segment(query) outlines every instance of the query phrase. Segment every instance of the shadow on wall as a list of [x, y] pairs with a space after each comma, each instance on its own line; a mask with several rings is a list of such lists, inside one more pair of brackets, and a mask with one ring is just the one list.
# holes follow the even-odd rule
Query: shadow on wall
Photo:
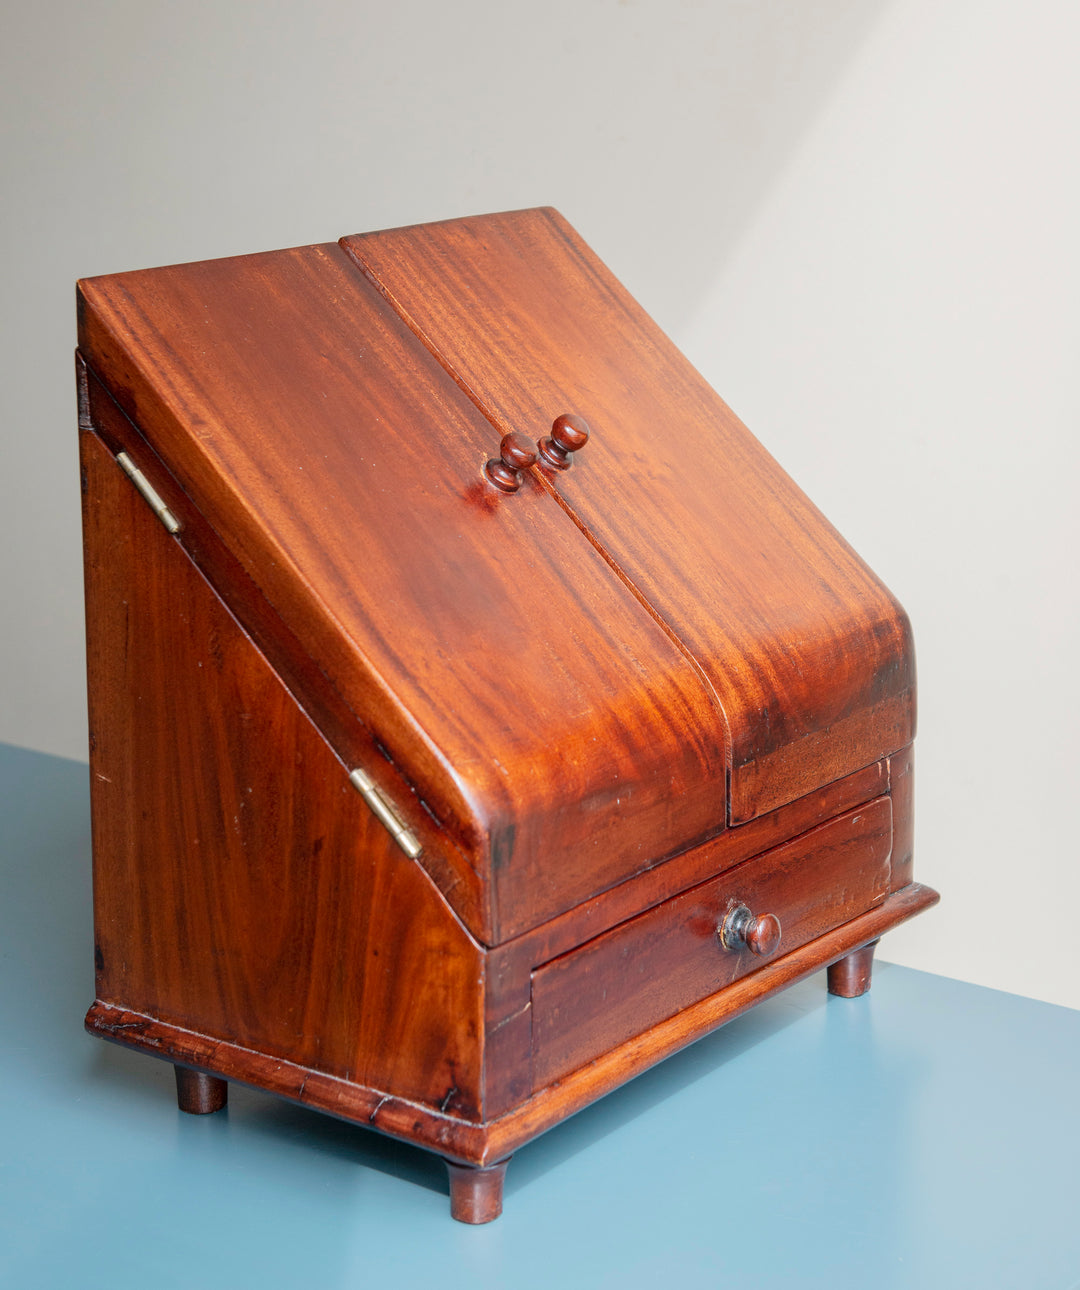
[[79, 757], [86, 749], [78, 505], [71, 354], [74, 341], [73, 283], [77, 277], [303, 244], [378, 228], [541, 204], [557, 205], [668, 332], [685, 326], [844, 73], [893, 0], [553, 0], [530, 6], [468, 0], [450, 6], [419, 0], [357, 6], [349, 0], [316, 0], [263, 13], [251, 0], [193, 0], [183, 9], [137, 0], [111, 0], [103, 6], [72, 6], [59, 24], [48, 6], [19, 6], [9, 24], [0, 113], [12, 126], [0, 144], [0, 163], [10, 180], [0, 216], [5, 292], [0, 304], [0, 344], [13, 373], [0, 392], [4, 471], [0, 473], [0, 544], [21, 554], [0, 571], [0, 602], [12, 607], [9, 631], [0, 634], [0, 675], [20, 679], [0, 688], [0, 739]]
[[[623, 0], [617, 8], [632, 17], [611, 24], [610, 64], [626, 70], [615, 89], [585, 66], [593, 51], [574, 46], [568, 80], [589, 122], [606, 118], [617, 127], [605, 146], [597, 137], [595, 184], [578, 195], [563, 197], [563, 211], [665, 329], [672, 333], [692, 316], [763, 202], [891, 0], [826, 0], [810, 5], [794, 0], [737, 0], [721, 4], [694, 2], [642, 6]], [[555, 150], [575, 146], [570, 137], [549, 140]], [[564, 130], [571, 136], [576, 125], [567, 119]]]
[[[116, 0], [104, 15], [77, 15], [60, 30], [27, 12], [15, 18], [13, 65], [0, 104], [35, 125], [9, 143], [9, 164], [33, 172], [13, 188], [14, 208], [0, 213], [12, 258], [21, 263], [37, 241], [66, 231], [80, 247], [79, 276], [266, 249], [394, 225], [545, 203], [557, 204], [669, 330], [691, 310], [847, 67], [893, 0], [559, 0], [529, 7], [470, 0], [449, 7], [418, 0], [358, 8], [342, 0], [278, 9], [270, 22], [246, 22], [244, 0], [221, 4], [198, 0], [178, 24], [170, 7]], [[79, 220], [71, 221], [70, 198], [80, 192]]]

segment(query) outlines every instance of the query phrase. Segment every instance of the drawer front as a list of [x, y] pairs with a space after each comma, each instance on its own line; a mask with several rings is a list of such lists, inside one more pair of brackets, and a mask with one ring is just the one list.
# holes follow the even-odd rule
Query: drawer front
[[[672, 1015], [878, 904], [889, 891], [892, 822], [890, 798], [881, 797], [665, 902], [535, 970], [532, 979], [533, 1045], [533, 1085], [536, 1090]], [[725, 949], [717, 933], [728, 912], [743, 904], [757, 917], [770, 913], [780, 920], [780, 945], [767, 957], [758, 957], [747, 948]]]

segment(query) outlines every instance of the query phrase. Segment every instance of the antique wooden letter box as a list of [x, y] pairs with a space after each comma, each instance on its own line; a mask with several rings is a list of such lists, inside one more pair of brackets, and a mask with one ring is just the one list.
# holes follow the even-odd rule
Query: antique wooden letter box
[[791, 982], [828, 965], [833, 993], [864, 991], [875, 939], [937, 898], [911, 878], [911, 755], [916, 689], [908, 619], [894, 599], [556, 212], [534, 210], [344, 238], [338, 243], [97, 278], [80, 284], [78, 367], [86, 560], [97, 986], [89, 1030], [174, 1063], [183, 1110], [214, 1111], [235, 1079], [437, 1151], [449, 1162], [453, 1215], [479, 1223], [499, 1213], [504, 1164], [515, 1149], [600, 1095]]

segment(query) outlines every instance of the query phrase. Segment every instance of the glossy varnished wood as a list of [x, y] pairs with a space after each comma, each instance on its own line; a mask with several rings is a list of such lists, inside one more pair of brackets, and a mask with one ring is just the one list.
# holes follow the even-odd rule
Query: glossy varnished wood
[[75, 356], [80, 395], [80, 419], [83, 430], [93, 430], [113, 454], [124, 451], [142, 466], [181, 523], [175, 538], [273, 668], [295, 699], [346, 766], [363, 766], [402, 814], [424, 847], [423, 864], [464, 922], [483, 941], [493, 940], [487, 887], [451, 836], [421, 805], [412, 785], [385, 756], [371, 726], [359, 717], [298, 640], [230, 549], [214, 531], [164, 463], [79, 355]]
[[613, 887], [496, 949], [501, 956], [524, 955], [532, 962], [544, 962], [688, 888], [798, 837], [846, 812], [890, 792], [887, 762], [878, 762], [739, 827], [731, 829], [698, 846], [660, 859], [640, 874]]
[[246, 1048], [98, 1001], [90, 1008], [86, 1020], [87, 1030], [107, 1040], [154, 1056], [214, 1070], [231, 1081], [247, 1083], [318, 1110], [418, 1144], [460, 1163], [489, 1165], [506, 1159], [522, 1146], [567, 1117], [780, 990], [825, 967], [938, 902], [938, 894], [918, 883], [889, 895], [876, 907], [795, 951], [761, 966], [757, 972], [685, 1009], [520, 1102], [496, 1118], [480, 1123], [459, 1119], [354, 1080], [342, 1080], [291, 1061], [272, 1058]]
[[533, 1019], [530, 981], [532, 970], [687, 889], [801, 835], [860, 804], [866, 803], [889, 791], [888, 763], [883, 760], [740, 827], [730, 829], [703, 845], [659, 861], [640, 874], [575, 907], [538, 928], [493, 949], [487, 959], [485, 1006], [488, 1032], [487, 1105], [492, 1115], [506, 1110], [529, 1091]]
[[724, 827], [726, 770], [722, 721], [708, 685], [531, 474], [511, 497], [489, 486], [483, 470], [501, 438], [340, 248], [332, 245], [89, 280], [81, 285], [80, 343], [83, 354], [277, 613], [412, 790], [401, 808], [409, 819], [427, 810], [447, 829], [485, 883], [490, 908], [476, 935], [504, 940], [643, 868], [659, 854], [696, 841]]
[[[913, 660], [904, 612], [556, 214], [534, 210], [273, 253], [95, 279], [81, 284], [79, 377], [87, 590], [97, 990], [86, 1024], [93, 1033], [174, 1063], [180, 1108], [205, 1115], [236, 1080], [433, 1150], [448, 1160], [453, 1216], [476, 1224], [499, 1214], [505, 1162], [518, 1147], [624, 1081], [813, 970], [829, 968], [829, 989], [852, 996], [868, 985], [873, 942], [937, 897], [912, 881]], [[167, 529], [115, 460], [122, 451], [168, 510]]]
[[[221, 712], [234, 704], [240, 693], [225, 701], [219, 694], [191, 688], [176, 655], [177, 639], [162, 627], [174, 615], [192, 641], [192, 599], [211, 615], [202, 650], [195, 654], [221, 655], [224, 640], [258, 663], [257, 672], [266, 669], [254, 648], [185, 557], [177, 540], [168, 537], [94, 436], [85, 434], [88, 552], [107, 553], [107, 560], [87, 568], [92, 605], [113, 606], [112, 624], [106, 615], [91, 616], [92, 687], [103, 713], [94, 717], [95, 823], [100, 838], [96, 850], [112, 868], [117, 852], [116, 801], [103, 787], [119, 778], [125, 790], [145, 801], [148, 762], [158, 761], [163, 791], [183, 792], [183, 787], [174, 783], [173, 739], [185, 722], [209, 723], [219, 732]], [[487, 1032], [488, 1115], [500, 1115], [532, 1091], [528, 1055], [532, 1023], [528, 998], [531, 967], [616, 923], [629, 912], [655, 904], [697, 877], [736, 864], [748, 854], [766, 851], [782, 838], [800, 833], [853, 802], [867, 800], [889, 784], [884, 764], [878, 764], [625, 882], [486, 957], [483, 974], [488, 1010], [482, 1028]], [[98, 757], [101, 731], [115, 728], [117, 703], [126, 712], [123, 739], [139, 750], [136, 759], [119, 768], [133, 777], [127, 785], [121, 778], [109, 774], [111, 763]], [[155, 713], [145, 706], [144, 691], [186, 698], [191, 711], [181, 720], [173, 712]], [[162, 929], [162, 971], [173, 974], [174, 988], [187, 994], [191, 985], [182, 962], [169, 966], [168, 955], [175, 954], [168, 930]], [[375, 1095], [365, 1110], [365, 1122], [394, 1124], [392, 1105], [402, 1105], [385, 1091]], [[98, 908], [127, 910], [127, 894], [109, 878], [99, 883]], [[127, 1007], [161, 1011], [140, 989], [127, 990]], [[206, 1011], [206, 999], [192, 996], [191, 1015], [209, 1016], [220, 1027], [228, 1024], [219, 1012]], [[154, 605], [140, 604], [137, 593], [145, 579], [167, 589], [157, 594]], [[146, 1032], [149, 1022], [125, 1023], [115, 1037], [128, 1040]], [[205, 767], [234, 755], [228, 744], [196, 760]], [[524, 997], [519, 1012], [507, 1019], [495, 1010], [508, 998]], [[248, 696], [240, 711], [258, 709], [262, 721], [269, 710], [264, 697]], [[358, 797], [335, 798], [332, 814], [348, 808], [364, 811]], [[155, 831], [174, 824], [178, 811], [169, 805], [157, 818]], [[288, 710], [291, 702], [278, 685], [266, 680], [276, 704]], [[126, 991], [127, 986], [110, 989], [106, 976], [100, 990], [106, 1000]], [[109, 540], [93, 540], [95, 522], [108, 525]], [[117, 652], [117, 615], [123, 615], [123, 647]], [[379, 832], [357, 836], [386, 846], [388, 839]], [[371, 1078], [361, 1068], [349, 1073], [365, 1087]], [[442, 1083], [427, 1100], [443, 1106]], [[183, 1050], [178, 1055], [190, 1060], [207, 1052]], [[141, 676], [143, 685], [129, 689], [129, 676]], [[205, 791], [199, 783], [187, 787], [198, 798]], [[312, 1072], [310, 1051], [299, 1068]], [[133, 846], [120, 843], [134, 865]], [[332, 1106], [347, 1105], [349, 1098], [334, 1097]], [[219, 812], [213, 797], [207, 797], [212, 814]], [[280, 851], [281, 841], [261, 844]], [[521, 1062], [520, 1039], [524, 1037], [525, 1061]], [[118, 658], [123, 658], [123, 673], [117, 677]], [[256, 730], [245, 730], [260, 745]], [[154, 717], [142, 731], [139, 721]], [[415, 905], [415, 897], [407, 897], [406, 907]]]
[[482, 1114], [482, 954], [421, 867], [405, 858], [350, 783], [342, 766], [231, 615], [92, 433], [82, 432], [85, 523], [97, 998], [339, 1077], [396, 1090], [401, 1096], [466, 1117]]
[[719, 935], [727, 912], [743, 904], [758, 914], [770, 914], [779, 922], [778, 954], [790, 952], [882, 902], [890, 887], [891, 811], [887, 796], [855, 810], [715, 879], [692, 888], [538, 969], [532, 977], [533, 1085], [539, 1089], [689, 1005], [724, 988], [760, 967], [760, 958], [747, 946], [725, 948]]
[[501, 492], [511, 493], [518, 492], [524, 481], [523, 471], [534, 465], [537, 459], [536, 447], [526, 436], [512, 432], [503, 436], [500, 445], [500, 456], [487, 462], [484, 469], [488, 482]]
[[914, 720], [914, 660], [907, 617], [896, 601], [569, 226], [554, 211], [537, 209], [345, 238], [342, 243], [496, 426], [544, 436], [558, 414], [584, 416], [592, 435], [572, 470], [540, 472], [583, 530], [687, 649], [706, 677], [726, 715], [731, 752], [731, 820], [747, 820], [910, 743]]

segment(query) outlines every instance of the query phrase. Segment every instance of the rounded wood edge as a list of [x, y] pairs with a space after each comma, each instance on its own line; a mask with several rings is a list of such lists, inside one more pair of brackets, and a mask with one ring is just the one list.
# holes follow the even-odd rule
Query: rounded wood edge
[[112, 1003], [96, 1000], [85, 1015], [85, 1029], [99, 1038], [174, 1064], [213, 1074], [212, 1078], [244, 1085], [285, 1098], [334, 1117], [417, 1145], [463, 1165], [486, 1168], [494, 1159], [507, 1160], [509, 1152], [494, 1153], [487, 1149], [486, 1126], [480, 1122], [461, 1119], [402, 1098], [170, 1024]]
[[449, 1173], [451, 1217], [460, 1222], [476, 1225], [487, 1223], [497, 1218], [502, 1212], [504, 1179], [508, 1158], [491, 1165], [483, 1167], [462, 1165], [449, 1160], [445, 1161]]

